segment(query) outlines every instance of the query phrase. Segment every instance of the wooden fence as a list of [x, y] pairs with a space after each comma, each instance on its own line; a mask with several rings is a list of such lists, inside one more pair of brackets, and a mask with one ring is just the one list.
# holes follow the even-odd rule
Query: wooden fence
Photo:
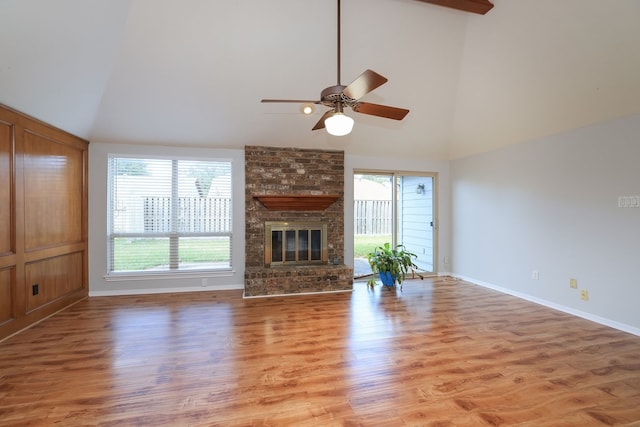
[[354, 235], [380, 235], [391, 234], [392, 230], [392, 221], [391, 200], [354, 200]]
[[[231, 232], [231, 198], [201, 198], [185, 197], [178, 199], [178, 217], [177, 232]], [[392, 222], [391, 201], [385, 200], [355, 200], [354, 205], [354, 234], [359, 235], [380, 235], [391, 234]], [[171, 197], [144, 197], [144, 232], [167, 233], [171, 231]]]
[[[178, 221], [176, 231], [194, 233], [231, 232], [232, 219], [230, 198], [206, 198], [184, 197], [178, 199]], [[171, 197], [144, 197], [144, 228], [145, 232], [167, 233], [171, 231]]]

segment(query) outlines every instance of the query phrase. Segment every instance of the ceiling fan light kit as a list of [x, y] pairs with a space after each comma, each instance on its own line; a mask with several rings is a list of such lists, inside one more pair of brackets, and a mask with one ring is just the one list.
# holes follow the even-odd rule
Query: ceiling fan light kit
[[[321, 104], [331, 108], [323, 114], [312, 130], [325, 128], [329, 134], [336, 136], [343, 136], [349, 134], [353, 127], [354, 119], [342, 113], [344, 105], [356, 112], [395, 120], [401, 120], [409, 113], [408, 109], [399, 108], [383, 105], [369, 103], [360, 101], [360, 98], [387, 82], [387, 78], [371, 70], [365, 71], [346, 87], [340, 84], [340, 36], [341, 32], [340, 25], [340, 0], [337, 1], [337, 85], [325, 88], [321, 93], [320, 100], [267, 99], [261, 99], [262, 103], [302, 103], [301, 110], [304, 114], [311, 114], [313, 110], [313, 104]], [[307, 106], [311, 107], [311, 111], [307, 112]]]
[[334, 136], [343, 136], [349, 134], [352, 130], [354, 123], [354, 119], [348, 116], [341, 112], [333, 112], [329, 117], [325, 119], [324, 124], [328, 133]]

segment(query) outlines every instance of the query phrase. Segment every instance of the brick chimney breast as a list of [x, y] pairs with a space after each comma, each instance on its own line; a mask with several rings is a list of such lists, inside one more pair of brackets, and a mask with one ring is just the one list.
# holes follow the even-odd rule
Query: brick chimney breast
[[[245, 297], [268, 295], [344, 291], [352, 289], [353, 275], [352, 269], [344, 265], [344, 151], [337, 151], [257, 146], [245, 146], [245, 184], [246, 243]], [[327, 223], [328, 265], [300, 266], [269, 268], [265, 267], [264, 248], [264, 225], [266, 221], [288, 221], [323, 222]], [[257, 199], [258, 195], [338, 196], [336, 201], [323, 210], [269, 210]]]

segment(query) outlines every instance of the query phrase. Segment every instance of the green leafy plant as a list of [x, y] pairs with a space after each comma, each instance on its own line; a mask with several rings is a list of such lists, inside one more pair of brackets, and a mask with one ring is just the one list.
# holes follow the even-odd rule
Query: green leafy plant
[[[414, 272], [418, 267], [414, 264], [413, 259], [417, 258], [417, 255], [405, 249], [404, 245], [397, 245], [396, 248], [391, 248], [391, 243], [386, 243], [382, 246], [377, 247], [374, 251], [367, 254], [367, 258], [373, 273], [390, 272], [399, 285], [405, 280], [406, 274], [410, 271]], [[368, 286], [373, 287], [376, 283], [375, 276], [368, 280]], [[418, 274], [421, 278], [422, 276]]]

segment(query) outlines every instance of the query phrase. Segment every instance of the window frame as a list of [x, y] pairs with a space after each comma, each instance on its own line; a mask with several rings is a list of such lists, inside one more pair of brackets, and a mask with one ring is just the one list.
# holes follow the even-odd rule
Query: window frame
[[[109, 281], [127, 280], [131, 278], [139, 279], [152, 278], [171, 278], [193, 276], [197, 277], [230, 276], [234, 273], [233, 264], [233, 258], [234, 220], [233, 216], [234, 198], [234, 160], [229, 158], [178, 156], [157, 156], [145, 154], [127, 154], [109, 153], [107, 157], [107, 201], [106, 254], [107, 258], [106, 263], [107, 271], [104, 277]], [[161, 160], [170, 161], [172, 166], [171, 189], [171, 196], [174, 201], [178, 193], [178, 181], [175, 174], [177, 164], [182, 161], [215, 162], [228, 164], [229, 170], [229, 232], [181, 232], [177, 231], [148, 233], [144, 232], [113, 233], [113, 205], [118, 203], [113, 198], [114, 177], [111, 162], [115, 159]], [[216, 268], [207, 267], [199, 268], [180, 268], [179, 259], [175, 268], [170, 268], [163, 270], [113, 270], [115, 243], [115, 239], [124, 237], [131, 238], [169, 238], [173, 243], [169, 250], [176, 250], [181, 238], [200, 237], [227, 237], [229, 241], [229, 255], [228, 266]], [[172, 208], [172, 216], [177, 212]], [[170, 258], [174, 257], [169, 253]]]

